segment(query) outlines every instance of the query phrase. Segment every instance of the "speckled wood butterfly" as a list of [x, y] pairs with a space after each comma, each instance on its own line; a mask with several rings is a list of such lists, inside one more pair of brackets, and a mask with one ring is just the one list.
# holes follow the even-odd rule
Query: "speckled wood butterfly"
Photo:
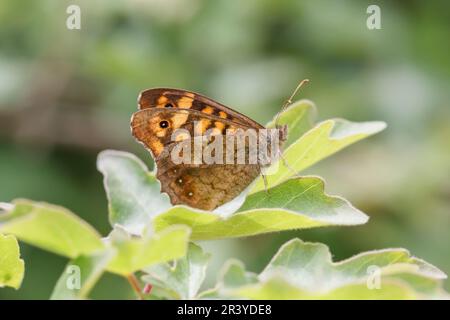
[[[156, 164], [156, 177], [161, 183], [161, 191], [168, 194], [172, 204], [185, 204], [195, 208], [207, 210], [212, 210], [230, 201], [239, 195], [261, 172], [262, 164], [259, 160], [254, 163], [178, 163], [172, 159], [171, 153], [184, 139], [174, 138], [174, 132], [181, 130], [192, 137], [198, 129], [202, 135], [209, 130], [216, 135], [232, 135], [243, 130], [251, 129], [257, 132], [266, 129], [262, 125], [244, 115], [200, 94], [184, 90], [165, 88], [153, 88], [141, 92], [138, 98], [139, 111], [134, 113], [131, 120], [132, 135], [151, 152]], [[277, 126], [276, 130], [279, 135], [277, 142], [281, 145], [287, 139], [287, 126]], [[304, 80], [284, 106], [290, 105], [292, 98]]]

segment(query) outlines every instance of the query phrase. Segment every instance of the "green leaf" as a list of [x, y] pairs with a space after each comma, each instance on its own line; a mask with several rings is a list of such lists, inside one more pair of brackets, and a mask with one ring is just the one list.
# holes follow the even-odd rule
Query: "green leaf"
[[[351, 122], [341, 119], [332, 119], [320, 123], [306, 133], [293, 143], [284, 151], [283, 156], [284, 161], [279, 161], [266, 171], [274, 173], [266, 176], [269, 187], [272, 187], [283, 182], [293, 175], [349, 145], [360, 140], [383, 130], [386, 126], [384, 122], [365, 122], [357, 123]], [[250, 193], [253, 193], [264, 190], [264, 182], [260, 177]]]
[[11, 235], [4, 235], [0, 234], [0, 287], [8, 286], [17, 289], [19, 288], [22, 282], [24, 274], [24, 261], [20, 257], [20, 251], [18, 243], [15, 237]]
[[257, 275], [254, 273], [246, 271], [243, 263], [235, 259], [231, 259], [226, 263], [219, 279], [219, 283], [222, 288], [228, 290], [236, 288], [253, 283], [257, 282]]
[[214, 289], [207, 290], [203, 292], [199, 295], [199, 298], [204, 299], [213, 299], [234, 298], [233, 293], [235, 290], [248, 285], [253, 284], [258, 282], [257, 274], [250, 272], [246, 271], [244, 265], [241, 261], [234, 259], [229, 259], [225, 264], [220, 273], [218, 279], [217, 284]]
[[100, 236], [95, 229], [83, 220], [65, 208], [45, 203], [29, 201], [30, 200], [14, 200], [12, 210], [2, 215], [2, 219], [0, 222], [0, 231], [3, 232], [13, 234], [20, 240], [43, 249], [71, 258], [74, 258], [84, 254], [88, 255], [104, 248]]
[[154, 264], [160, 263], [179, 258], [185, 255], [189, 239], [190, 231], [186, 226], [173, 226], [155, 234], [148, 232], [141, 237], [134, 237], [129, 235], [127, 231], [116, 226], [116, 227], [107, 239], [108, 243], [117, 250], [117, 254], [108, 265], [107, 270], [111, 272], [126, 276], [134, 272], [142, 269]]
[[366, 284], [353, 284], [341, 287], [324, 294], [316, 294], [305, 291], [291, 284], [287, 281], [283, 279], [271, 279], [266, 282], [251, 286], [242, 287], [234, 292], [235, 296], [248, 299], [261, 300], [304, 300], [308, 299], [321, 300], [345, 300], [349, 299], [356, 300], [394, 300], [414, 299], [418, 297], [408, 286], [401, 282], [389, 280], [384, 282], [382, 289], [368, 290]]
[[161, 230], [173, 224], [181, 224], [188, 225], [192, 230], [191, 238], [197, 240], [204, 240], [222, 238], [247, 236], [278, 231], [309, 228], [332, 225], [355, 225], [365, 223], [368, 218], [365, 214], [355, 208], [347, 201], [339, 197], [328, 196], [324, 192], [324, 182], [318, 177], [304, 177], [289, 180], [267, 192], [263, 191], [249, 196], [246, 200], [239, 212], [227, 217], [182, 206], [175, 206], [164, 213], [155, 217], [153, 222], [155, 230]]
[[68, 300], [83, 299], [87, 297], [89, 293], [103, 273], [107, 265], [113, 256], [114, 252], [111, 250], [105, 250], [105, 251], [90, 255], [82, 255], [70, 261], [67, 265], [63, 273], [59, 279], [54, 289], [50, 299], [55, 300]]
[[176, 299], [191, 299], [195, 298], [201, 285], [204, 281], [206, 268], [209, 260], [210, 255], [206, 253], [198, 246], [192, 243], [191, 242], [186, 256], [176, 261], [173, 266], [167, 263], [153, 266], [144, 270], [148, 274], [142, 278], [144, 281], [154, 286], [164, 290], [171, 296]]
[[283, 245], [268, 265], [258, 277], [260, 283], [239, 287], [233, 294], [237, 296], [253, 299], [405, 299], [420, 298], [424, 296], [442, 297], [443, 293], [441, 285], [446, 276], [443, 272], [425, 261], [412, 257], [405, 249], [389, 249], [366, 252], [340, 262], [333, 262], [328, 247], [322, 244], [314, 243], [305, 243], [298, 239], [294, 239]]
[[119, 224], [133, 234], [141, 234], [148, 223], [153, 216], [166, 210], [171, 206], [167, 195], [160, 193], [160, 184], [151, 172], [150, 173], [144, 163], [135, 156], [129, 153], [119, 151], [107, 150], [99, 154], [97, 162], [97, 168], [104, 176], [104, 185], [108, 199], [109, 209], [109, 217], [111, 225]]

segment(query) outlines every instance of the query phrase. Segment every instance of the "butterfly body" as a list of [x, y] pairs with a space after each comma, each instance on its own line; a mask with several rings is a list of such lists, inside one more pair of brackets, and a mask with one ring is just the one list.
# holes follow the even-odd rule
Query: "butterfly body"
[[[165, 88], [156, 88], [143, 91], [139, 96], [138, 101], [139, 111], [133, 114], [131, 124], [133, 136], [151, 152], [157, 167], [156, 176], [161, 183], [161, 191], [168, 194], [172, 204], [186, 204], [192, 207], [207, 210], [212, 210], [235, 198], [259, 175], [264, 164], [260, 161], [259, 153], [256, 157], [257, 161], [250, 163], [241, 163], [237, 161], [239, 156], [235, 144], [230, 149], [227, 139], [237, 137], [239, 133], [250, 131], [258, 133], [266, 129], [262, 125], [240, 113], [200, 94], [184, 90]], [[214, 141], [218, 147], [223, 145], [224, 154], [219, 155], [222, 162], [208, 163], [195, 161], [194, 151], [196, 146], [196, 140], [191, 138], [197, 134], [201, 136], [209, 134], [209, 138], [199, 143], [203, 146], [211, 146]], [[180, 154], [192, 161], [180, 163], [174, 160], [173, 153], [181, 147], [185, 148]], [[287, 128], [284, 126], [277, 129], [279, 134], [279, 144], [286, 140]], [[246, 144], [244, 152], [249, 159], [251, 151]], [[267, 136], [268, 146], [272, 142], [271, 137]], [[213, 150], [211, 154], [217, 156], [217, 151]], [[245, 136], [247, 143], [251, 138]], [[225, 158], [232, 161], [226, 163]]]

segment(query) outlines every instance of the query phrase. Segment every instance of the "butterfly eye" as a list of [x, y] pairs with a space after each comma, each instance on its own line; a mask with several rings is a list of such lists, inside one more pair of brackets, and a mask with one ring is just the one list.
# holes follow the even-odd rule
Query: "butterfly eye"
[[165, 128], [169, 127], [169, 122], [165, 120], [161, 121], [159, 124], [160, 128]]
[[165, 103], [165, 108], [172, 108], [173, 107], [172, 103], [167, 103], [166, 105]]

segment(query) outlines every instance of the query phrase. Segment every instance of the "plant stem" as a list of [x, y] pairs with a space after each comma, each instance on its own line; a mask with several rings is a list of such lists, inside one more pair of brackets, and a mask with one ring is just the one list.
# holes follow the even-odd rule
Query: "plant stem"
[[142, 291], [139, 284], [138, 280], [134, 274], [132, 273], [127, 276], [127, 279], [131, 286], [135, 292], [139, 300], [144, 300], [144, 295], [143, 297]]

